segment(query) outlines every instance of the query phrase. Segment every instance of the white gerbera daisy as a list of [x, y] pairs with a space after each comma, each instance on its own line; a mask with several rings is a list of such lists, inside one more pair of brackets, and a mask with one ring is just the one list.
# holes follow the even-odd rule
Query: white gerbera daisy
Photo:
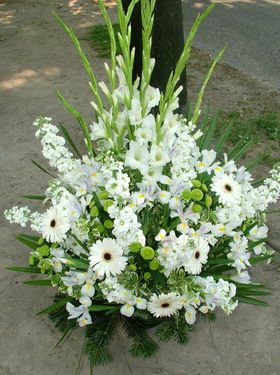
[[202, 265], [207, 263], [208, 258], [209, 246], [207, 242], [204, 238], [200, 237], [193, 239], [192, 255], [188, 262], [185, 266], [186, 271], [193, 275], [199, 275], [202, 269]]
[[69, 220], [62, 210], [60, 210], [56, 207], [51, 207], [43, 214], [42, 218], [41, 227], [42, 235], [47, 241], [52, 243], [57, 242], [59, 243], [66, 238], [66, 233], [70, 228], [70, 224]]
[[90, 264], [97, 273], [102, 277], [105, 275], [108, 276], [112, 275], [116, 275], [123, 271], [126, 266], [127, 258], [123, 256], [123, 252], [122, 250], [114, 239], [106, 238], [102, 240], [103, 241], [99, 240], [91, 246], [90, 250], [90, 254], [89, 258]]
[[212, 191], [216, 193], [218, 195], [220, 203], [228, 205], [231, 205], [235, 203], [239, 200], [240, 200], [241, 194], [241, 188], [240, 186], [234, 179], [231, 175], [219, 174], [215, 176], [214, 176], [212, 180], [212, 188], [211, 186]]
[[162, 294], [158, 295], [154, 294], [151, 298], [149, 303], [148, 304], [148, 311], [149, 311], [157, 318], [165, 317], [169, 317], [175, 314], [178, 310], [182, 308], [182, 302], [181, 302], [179, 297], [174, 293], [170, 293], [168, 294]]

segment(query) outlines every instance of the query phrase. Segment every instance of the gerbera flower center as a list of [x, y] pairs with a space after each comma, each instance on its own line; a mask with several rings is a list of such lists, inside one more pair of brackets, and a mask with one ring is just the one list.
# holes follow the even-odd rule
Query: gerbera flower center
[[231, 192], [232, 191], [232, 187], [228, 184], [226, 184], [225, 187], [226, 191]]
[[196, 259], [199, 259], [200, 255], [200, 252], [198, 251], [196, 251], [195, 256]]
[[170, 304], [166, 302], [162, 304], [161, 307], [163, 308], [167, 308], [171, 305]]
[[112, 255], [111, 254], [107, 252], [107, 253], [104, 254], [104, 258], [107, 262], [108, 261], [112, 259]]
[[50, 223], [50, 225], [53, 229], [56, 225], [56, 220], [52, 219]]

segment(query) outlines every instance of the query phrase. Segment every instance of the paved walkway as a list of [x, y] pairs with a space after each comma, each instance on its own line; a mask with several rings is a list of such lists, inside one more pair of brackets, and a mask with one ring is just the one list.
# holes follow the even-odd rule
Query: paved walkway
[[[45, 176], [31, 166], [30, 159], [41, 160], [39, 143], [34, 139], [33, 119], [39, 114], [52, 116], [57, 123], [63, 122], [72, 127], [74, 123], [61, 106], [54, 93], [55, 87], [59, 87], [71, 102], [75, 105], [90, 119], [90, 93], [87, 87], [87, 80], [71, 44], [55, 22], [50, 11], [54, 10], [78, 31], [78, 35], [84, 35], [91, 24], [99, 21], [96, 5], [90, 1], [81, 8], [82, 1], [49, 0], [11, 1], [0, 1], [0, 46], [1, 50], [0, 69], [1, 94], [0, 107], [1, 125], [0, 148], [1, 192], [0, 212], [14, 204], [24, 204], [20, 194], [40, 193], [45, 185]], [[280, 278], [278, 257], [274, 265], [260, 267], [255, 273], [259, 281], [264, 282], [273, 289], [273, 294], [268, 300], [271, 306], [265, 309], [242, 305], [230, 319], [220, 313], [216, 321], [210, 324], [201, 320], [198, 324], [188, 346], [181, 347], [172, 343], [163, 345], [157, 356], [149, 361], [133, 360], [126, 352], [127, 339], [120, 333], [111, 347], [115, 360], [113, 364], [95, 370], [95, 375], [151, 375], [155, 374], [170, 375], [243, 375], [261, 375], [265, 373], [272, 375], [280, 375], [279, 355], [280, 335]], [[47, 288], [23, 286], [22, 282], [27, 276], [7, 272], [1, 269], [1, 320], [0, 375], [74, 375], [81, 344], [79, 331], [61, 348], [51, 350], [59, 338], [59, 334], [48, 320], [35, 315], [37, 311], [50, 304], [54, 291]], [[28, 251], [13, 239], [18, 228], [9, 225], [3, 220], [1, 212], [1, 265], [25, 265]], [[98, 76], [102, 78], [101, 62], [90, 51], [91, 56], [97, 69]], [[83, 375], [88, 375], [88, 368], [85, 362]]]
[[216, 7], [199, 32], [195, 41], [195, 46], [215, 56], [224, 45], [227, 45], [227, 49], [222, 61], [264, 82], [272, 88], [280, 90], [280, 8], [280, 0], [182, 0], [184, 12], [185, 29], [189, 30], [196, 15], [199, 12], [212, 2], [217, 3]]

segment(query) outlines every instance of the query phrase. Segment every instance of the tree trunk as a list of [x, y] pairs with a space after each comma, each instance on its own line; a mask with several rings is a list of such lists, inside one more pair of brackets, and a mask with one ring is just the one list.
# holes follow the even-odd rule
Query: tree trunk
[[[182, 9], [181, 0], [158, 0], [156, 5], [155, 14], [155, 19], [153, 33], [153, 41], [152, 56], [156, 59], [156, 63], [152, 78], [151, 84], [163, 91], [165, 90], [167, 81], [172, 70], [174, 70], [179, 57], [183, 49], [184, 43], [184, 35]], [[138, 3], [133, 13], [131, 22], [132, 26], [132, 39], [131, 43], [136, 49], [134, 72], [134, 78], [141, 76], [142, 68], [142, 41], [141, 34], [142, 30], [141, 21], [141, 12], [140, 3]], [[180, 105], [181, 111], [185, 111], [187, 100], [187, 86], [186, 71], [184, 71], [180, 79], [180, 85], [184, 86], [180, 96]], [[127, 9], [131, 0], [122, 0], [124, 9]]]

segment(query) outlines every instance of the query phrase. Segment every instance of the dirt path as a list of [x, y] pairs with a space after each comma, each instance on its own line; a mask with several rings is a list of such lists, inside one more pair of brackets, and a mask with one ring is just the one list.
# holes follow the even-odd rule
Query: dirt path
[[[72, 46], [53, 18], [51, 10], [56, 11], [68, 23], [73, 26], [80, 36], [86, 35], [91, 25], [101, 22], [95, 1], [51, 0], [8, 1], [0, 1], [0, 79], [1, 97], [0, 104], [1, 128], [0, 145], [1, 193], [0, 212], [14, 204], [25, 204], [20, 194], [40, 193], [47, 179], [31, 165], [30, 159], [41, 160], [39, 143], [34, 139], [33, 119], [39, 115], [52, 116], [56, 123], [62, 122], [76, 129], [76, 125], [60, 104], [54, 92], [57, 86], [89, 121], [91, 117], [90, 96], [87, 81], [79, 60]], [[215, 374], [222, 375], [262, 374], [266, 371], [272, 375], [280, 374], [278, 357], [280, 317], [280, 276], [276, 269], [280, 262], [277, 257], [275, 265], [262, 267], [258, 273], [258, 280], [265, 282], [275, 290], [269, 300], [271, 306], [264, 310], [243, 305], [231, 319], [222, 315], [213, 323], [199, 322], [188, 347], [179, 347], [172, 344], [164, 344], [155, 359], [148, 361], [135, 360], [124, 354], [127, 341], [121, 332], [111, 348], [116, 361], [111, 365], [95, 370], [96, 375], [142, 374], [184, 375], [188, 372], [203, 375]], [[81, 344], [80, 333], [76, 333], [62, 348], [51, 350], [60, 337], [49, 321], [34, 314], [50, 303], [53, 290], [24, 286], [20, 283], [27, 277], [1, 270], [1, 295], [2, 299], [1, 316], [1, 348], [0, 375], [74, 375]], [[228, 70], [226, 77], [223, 70], [218, 70], [215, 81], [209, 86], [208, 94], [216, 106], [249, 105], [254, 101], [254, 107], [279, 101], [278, 94], [265, 93], [267, 100], [263, 93], [259, 102], [253, 91], [264, 89], [255, 82], [244, 79]], [[13, 237], [17, 229], [7, 224], [1, 216], [1, 265], [24, 265], [29, 251], [16, 243]], [[190, 76], [191, 90], [195, 90], [201, 78], [200, 70], [203, 59], [199, 50], [195, 57], [200, 63], [193, 61]], [[82, 42], [93, 61], [99, 79], [104, 79], [102, 61], [97, 58], [87, 42]], [[88, 368], [85, 363], [84, 374], [88, 374]], [[107, 0], [108, 5], [112, 7], [114, 2]]]

